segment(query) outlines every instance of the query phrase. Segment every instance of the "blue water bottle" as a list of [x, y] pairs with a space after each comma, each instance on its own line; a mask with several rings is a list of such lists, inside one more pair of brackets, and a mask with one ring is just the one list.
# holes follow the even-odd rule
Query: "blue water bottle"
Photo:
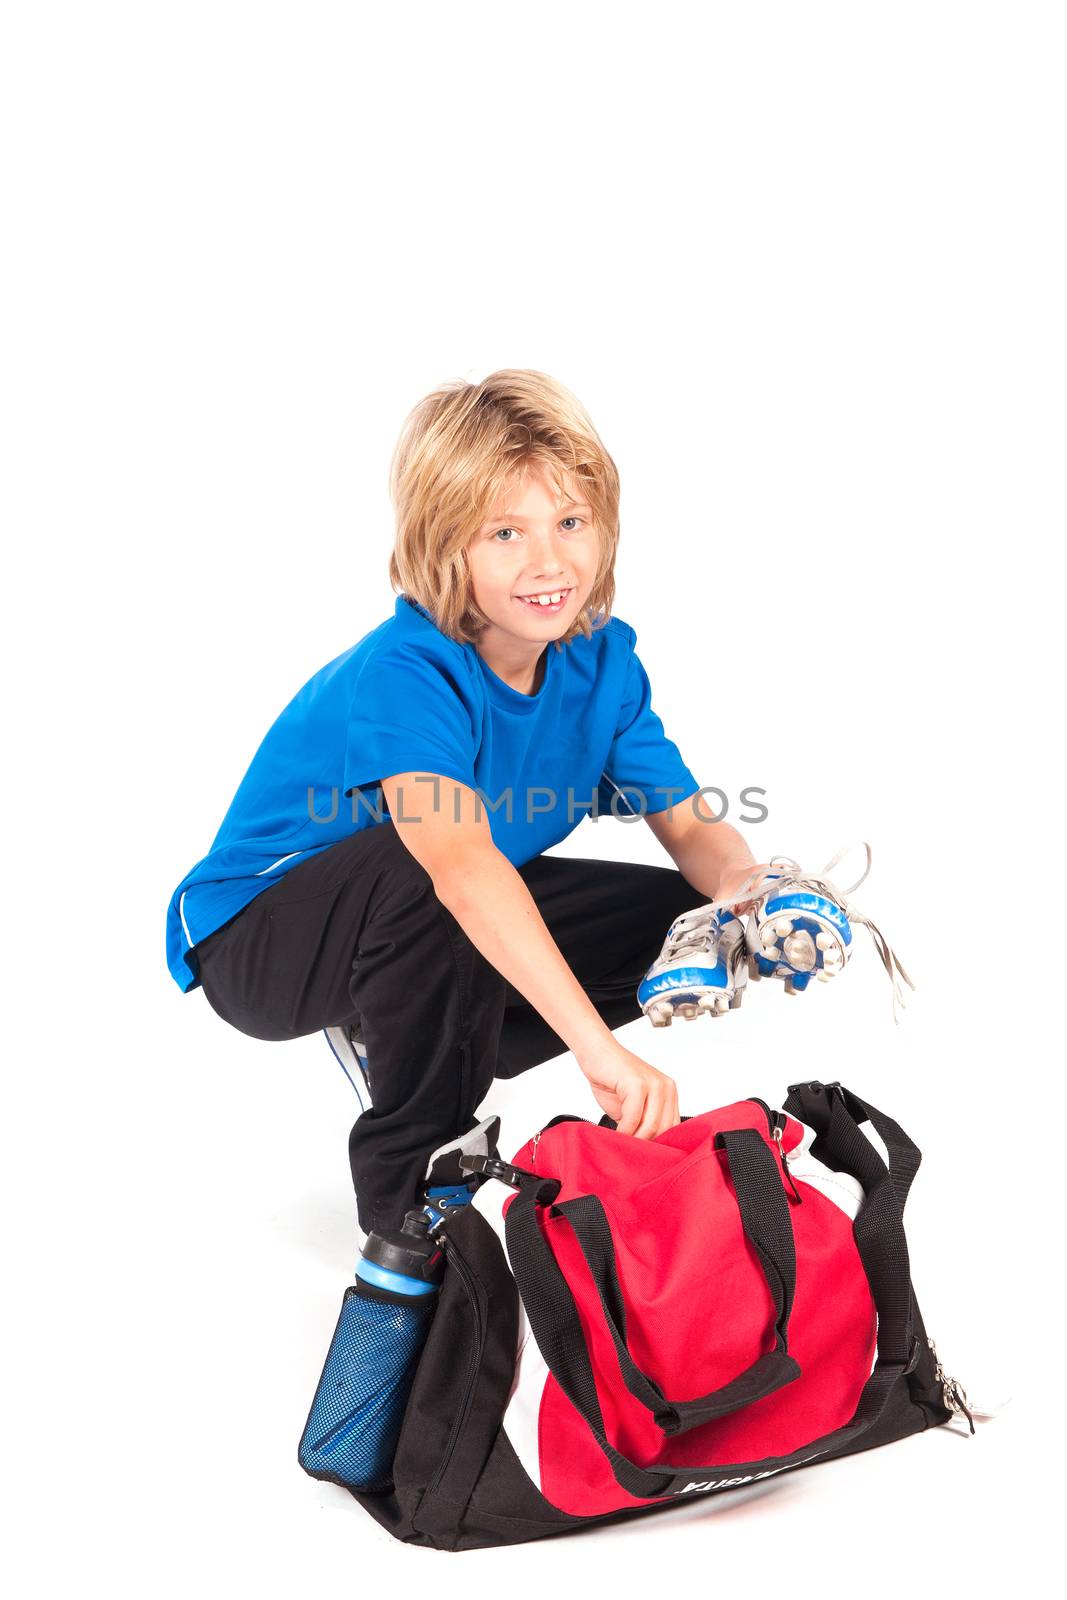
[[408, 1211], [399, 1231], [370, 1234], [356, 1270], [356, 1283], [348, 1288], [298, 1452], [299, 1464], [311, 1475], [366, 1491], [390, 1487], [394, 1454], [419, 1358], [437, 1301], [444, 1262], [442, 1247], [430, 1231], [441, 1215], [428, 1209]]

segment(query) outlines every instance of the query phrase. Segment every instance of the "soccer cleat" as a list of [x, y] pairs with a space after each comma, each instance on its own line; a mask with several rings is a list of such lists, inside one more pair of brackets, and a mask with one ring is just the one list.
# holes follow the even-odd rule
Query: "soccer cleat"
[[751, 974], [754, 980], [776, 976], [784, 979], [787, 992], [802, 992], [813, 979], [825, 981], [842, 971], [851, 954], [852, 932], [848, 917], [836, 898], [807, 887], [816, 880], [803, 880], [800, 866], [790, 858], [778, 856], [771, 860], [778, 872], [765, 874], [764, 882], [774, 882], [751, 914], [746, 932]]
[[894, 1020], [904, 997], [898, 979], [915, 988], [894, 951], [875, 924], [845, 898], [867, 877], [871, 863], [871, 848], [865, 841], [866, 867], [858, 879], [843, 892], [827, 876], [848, 852], [840, 850], [818, 874], [805, 874], [795, 860], [776, 855], [757, 886], [758, 899], [747, 925], [746, 940], [752, 978], [776, 977], [782, 979], [787, 993], [801, 993], [814, 981], [827, 982], [844, 970], [854, 949], [852, 924], [867, 926], [892, 983]]
[[640, 984], [636, 994], [642, 1010], [654, 1026], [668, 1026], [676, 1014], [688, 1020], [703, 1014], [718, 1016], [740, 1005], [748, 975], [744, 925], [731, 911], [713, 904], [682, 913], [670, 926], [662, 951]]
[[371, 1098], [366, 1048], [360, 1036], [359, 1028], [352, 1023], [335, 1027], [329, 1027], [323, 1030], [332, 1052], [353, 1087], [364, 1111], [371, 1108]]

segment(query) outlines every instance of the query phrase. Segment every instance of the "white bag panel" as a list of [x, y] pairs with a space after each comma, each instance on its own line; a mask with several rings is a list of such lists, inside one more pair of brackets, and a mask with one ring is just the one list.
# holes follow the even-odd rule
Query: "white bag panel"
[[[530, 1328], [520, 1297], [518, 1301], [519, 1320], [515, 1375], [502, 1422], [502, 1427], [521, 1464], [537, 1491], [541, 1490], [539, 1450], [539, 1422], [541, 1403], [546, 1383], [550, 1375]], [[503, 1207], [512, 1192], [500, 1182], [492, 1180], [481, 1185], [471, 1203], [493, 1227], [507, 1256]]]
[[790, 1113], [781, 1112], [782, 1116], [789, 1115], [802, 1129], [802, 1139], [786, 1156], [787, 1168], [794, 1180], [808, 1184], [834, 1203], [851, 1220], [855, 1220], [864, 1198], [864, 1192], [859, 1182], [848, 1173], [833, 1170], [811, 1155], [810, 1147], [816, 1136], [815, 1131]]

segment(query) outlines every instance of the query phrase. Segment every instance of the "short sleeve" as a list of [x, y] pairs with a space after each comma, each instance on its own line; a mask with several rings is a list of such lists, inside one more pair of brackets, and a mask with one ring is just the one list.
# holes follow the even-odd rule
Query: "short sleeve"
[[656, 814], [688, 798], [699, 790], [700, 784], [685, 763], [675, 743], [667, 737], [662, 722], [652, 708], [650, 682], [640, 659], [632, 650], [633, 631], [631, 629], [631, 652], [628, 659], [624, 692], [615, 734], [604, 765], [603, 780], [609, 800], [620, 789], [624, 799], [616, 801], [619, 812], [631, 811], [640, 814]]
[[380, 650], [365, 664], [355, 684], [347, 725], [344, 782], [345, 796], [354, 790], [376, 786], [383, 777], [406, 771], [435, 773], [475, 788], [475, 751], [474, 726], [462, 676], [451, 671], [449, 664], [403, 641]]

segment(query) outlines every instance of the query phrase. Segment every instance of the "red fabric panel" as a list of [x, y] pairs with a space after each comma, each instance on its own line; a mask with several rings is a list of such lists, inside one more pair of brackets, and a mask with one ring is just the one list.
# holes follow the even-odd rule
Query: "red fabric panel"
[[[594, 1192], [602, 1201], [612, 1227], [633, 1358], [674, 1401], [694, 1398], [728, 1382], [773, 1346], [773, 1304], [759, 1261], [744, 1235], [724, 1153], [711, 1150], [714, 1132], [752, 1126], [775, 1148], [760, 1106], [741, 1102], [687, 1121], [652, 1141], [639, 1141], [586, 1123], [561, 1123], [518, 1151], [514, 1164], [562, 1180], [561, 1201]], [[608, 1438], [641, 1467], [666, 1463], [712, 1467], [790, 1452], [851, 1419], [874, 1360], [877, 1317], [848, 1216], [816, 1190], [797, 1180], [803, 1203], [790, 1205], [797, 1255], [797, 1285], [788, 1346], [804, 1372], [798, 1380], [740, 1412], [666, 1440], [645, 1408], [626, 1390], [592, 1279], [570, 1225], [560, 1217], [543, 1223], [548, 1241], [573, 1291], [590, 1350]], [[586, 1424], [550, 1376], [542, 1398], [540, 1418], [541, 1491], [551, 1503], [574, 1515], [592, 1515], [642, 1503], [621, 1490]], [[801, 1141], [801, 1125], [789, 1118], [783, 1140], [787, 1151]]]

